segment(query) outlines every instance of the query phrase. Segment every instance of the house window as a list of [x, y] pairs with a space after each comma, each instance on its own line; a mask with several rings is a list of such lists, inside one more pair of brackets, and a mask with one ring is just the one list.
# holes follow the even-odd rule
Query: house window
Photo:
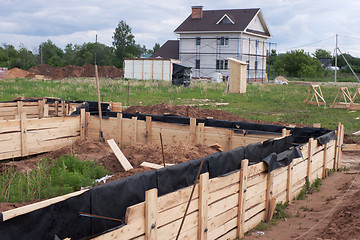
[[225, 46], [229, 45], [229, 37], [218, 37], [217, 40], [217, 45]]
[[227, 70], [228, 68], [228, 60], [216, 60], [216, 69], [219, 70]]
[[195, 67], [195, 69], [200, 69], [200, 60], [198, 60], [200, 59], [196, 60]]
[[200, 45], [201, 43], [201, 38], [200, 37], [196, 37], [196, 45]]

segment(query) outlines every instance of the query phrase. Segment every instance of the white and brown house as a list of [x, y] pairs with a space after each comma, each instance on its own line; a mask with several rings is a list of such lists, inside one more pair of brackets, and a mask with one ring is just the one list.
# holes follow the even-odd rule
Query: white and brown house
[[193, 6], [191, 14], [175, 29], [174, 33], [178, 36], [178, 41], [170, 40], [161, 47], [152, 57], [174, 58], [177, 57], [184, 65], [192, 67], [193, 71], [193, 77], [210, 78], [219, 73], [228, 77], [228, 58], [234, 58], [239, 60], [248, 62], [248, 81], [262, 81], [265, 79], [267, 54], [274, 44], [270, 43], [271, 34], [260, 8], [252, 9], [207, 10], [204, 10], [202, 6]]

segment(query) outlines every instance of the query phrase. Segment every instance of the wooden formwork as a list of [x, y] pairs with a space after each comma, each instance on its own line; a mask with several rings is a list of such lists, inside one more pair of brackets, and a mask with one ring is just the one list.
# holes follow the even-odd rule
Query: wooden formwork
[[[322, 146], [312, 139], [301, 149], [304, 157], [296, 159], [288, 166], [269, 171], [264, 162], [248, 166], [248, 160], [243, 160], [241, 170], [226, 176], [209, 179], [208, 173], [202, 174], [191, 201], [179, 239], [232, 239], [243, 237], [245, 232], [249, 231], [262, 221], [271, 218], [276, 202], [290, 202], [301, 190], [307, 178], [312, 182], [317, 178], [325, 178], [327, 169], [337, 166], [340, 156], [336, 153], [338, 149], [335, 139]], [[174, 239], [177, 234], [193, 185], [178, 191], [158, 197], [156, 188], [146, 192], [146, 201], [129, 207], [126, 212], [125, 225], [95, 238], [96, 239]], [[339, 139], [343, 138], [339, 135]]]
[[[116, 118], [103, 119], [103, 133], [105, 139], [114, 139], [120, 146], [133, 144], [134, 143], [156, 143], [160, 144], [160, 131], [166, 144], [186, 143], [210, 145], [216, 143], [220, 144], [225, 151], [233, 149], [239, 146], [245, 146], [252, 143], [261, 142], [270, 139], [281, 137], [281, 135], [275, 133], [271, 134], [243, 134], [235, 133], [234, 130], [222, 128], [204, 126], [204, 123], [196, 124], [196, 118], [190, 118], [190, 125], [175, 124], [152, 121], [150, 117], [146, 117], [146, 121], [138, 120], [135, 116], [131, 119], [123, 118], [121, 113], [118, 113]], [[99, 139], [99, 118], [96, 116], [91, 116], [87, 113], [87, 120], [86, 124], [88, 125], [87, 132], [87, 136], [91, 139]], [[283, 134], [288, 134], [285, 130]]]
[[0, 121], [0, 160], [25, 156], [56, 150], [62, 147], [70, 145], [82, 136], [85, 137], [85, 129], [81, 127], [85, 125], [85, 113], [83, 109], [81, 116], [45, 118], [40, 119], [38, 118], [27, 118], [26, 113], [21, 113], [19, 119], [9, 120], [4, 120]]
[[26, 113], [28, 118], [41, 118], [53, 116], [69, 116], [81, 103], [66, 103], [65, 101], [57, 100], [52, 103], [47, 103], [47, 99], [42, 99], [37, 101], [21, 101], [21, 100], [13, 102], [0, 102], [0, 120], [8, 120], [20, 118], [20, 113]]

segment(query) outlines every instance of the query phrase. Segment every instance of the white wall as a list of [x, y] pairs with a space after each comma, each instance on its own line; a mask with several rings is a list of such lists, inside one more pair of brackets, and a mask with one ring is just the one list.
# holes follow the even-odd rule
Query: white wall
[[165, 59], [125, 59], [124, 62], [124, 78], [146, 80], [159, 80], [172, 81], [172, 64], [173, 60]]

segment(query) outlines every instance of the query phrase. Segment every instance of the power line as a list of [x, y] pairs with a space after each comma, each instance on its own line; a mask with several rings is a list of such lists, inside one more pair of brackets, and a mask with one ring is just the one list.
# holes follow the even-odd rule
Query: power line
[[341, 35], [339, 36], [352, 39], [360, 40], [360, 37], [354, 37]]
[[295, 47], [286, 48], [278, 50], [279, 51], [291, 49], [295, 49], [307, 46], [312, 45], [316, 43], [317, 43], [331, 39], [335, 37], [335, 35], [332, 36], [324, 39], [323, 39], [313, 42], [299, 46]]

